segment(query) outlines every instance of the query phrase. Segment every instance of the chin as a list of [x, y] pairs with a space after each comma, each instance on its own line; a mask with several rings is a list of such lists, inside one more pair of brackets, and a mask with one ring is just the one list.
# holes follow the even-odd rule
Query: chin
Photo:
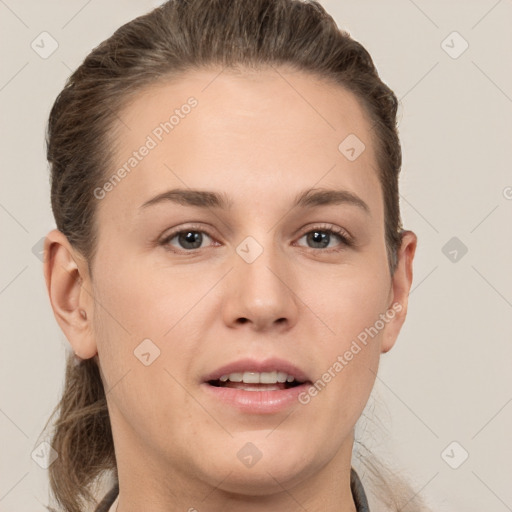
[[[313, 460], [308, 463], [304, 455], [304, 450], [284, 448], [277, 453], [266, 448], [257, 453], [255, 447], [248, 444], [234, 457], [224, 455], [216, 466], [210, 479], [217, 485], [220, 479], [218, 475], [226, 475], [219, 487], [226, 492], [237, 494], [260, 496], [283, 492], [283, 487], [287, 488], [297, 485], [313, 473], [321, 464]], [[214, 468], [210, 467], [210, 471]]]
[[231, 468], [231, 472], [218, 488], [229, 493], [241, 495], [265, 496], [283, 492], [284, 488], [291, 487], [303, 480], [297, 473], [297, 469], [284, 471], [282, 470], [276, 471], [275, 467], [265, 467], [261, 466], [258, 471], [255, 467], [249, 470], [240, 470], [240, 468]]

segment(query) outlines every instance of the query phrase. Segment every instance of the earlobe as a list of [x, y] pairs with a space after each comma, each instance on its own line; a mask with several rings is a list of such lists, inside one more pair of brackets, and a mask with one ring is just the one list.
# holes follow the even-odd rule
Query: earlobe
[[386, 353], [392, 348], [397, 338], [406, 317], [408, 304], [408, 298], [413, 278], [413, 261], [417, 244], [417, 236], [411, 231], [403, 231], [401, 245], [398, 252], [398, 260], [396, 269], [392, 277], [392, 300], [389, 309], [394, 311], [393, 318], [386, 327], [383, 338], [381, 352]]
[[93, 335], [92, 316], [93, 299], [91, 293], [85, 287], [90, 285], [86, 261], [73, 249], [65, 235], [56, 229], [48, 233], [44, 246], [44, 274], [49, 298], [56, 320], [70, 343], [76, 355], [83, 359], [92, 358], [97, 352], [96, 343]]

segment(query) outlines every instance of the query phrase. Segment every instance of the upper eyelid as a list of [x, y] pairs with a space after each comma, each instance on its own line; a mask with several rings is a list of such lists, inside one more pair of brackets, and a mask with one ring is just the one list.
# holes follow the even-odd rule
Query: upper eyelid
[[[342, 233], [347, 235], [347, 237], [352, 238], [352, 235], [344, 228], [335, 225], [331, 223], [322, 223], [319, 225], [315, 225], [299, 230], [294, 233], [295, 237], [299, 233], [305, 234], [311, 231], [316, 229], [322, 231], [341, 231]], [[176, 235], [185, 231], [194, 231], [206, 233], [208, 236], [213, 237], [208, 230], [201, 226], [190, 225], [180, 228], [176, 228], [176, 230], [172, 230], [169, 234], [162, 236], [163, 239], [166, 239], [171, 236], [176, 236]]]

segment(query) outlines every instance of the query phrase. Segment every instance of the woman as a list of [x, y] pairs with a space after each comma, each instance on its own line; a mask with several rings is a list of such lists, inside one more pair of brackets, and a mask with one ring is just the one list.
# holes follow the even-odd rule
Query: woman
[[403, 488], [370, 497], [351, 464], [355, 426], [371, 393], [381, 353], [391, 350], [406, 316], [417, 236], [401, 227], [397, 186], [402, 154], [396, 128], [397, 97], [380, 79], [367, 50], [341, 30], [317, 2], [292, 0], [171, 0], [152, 12], [126, 24], [91, 52], [60, 93], [50, 114], [47, 142], [52, 181], [52, 206], [57, 226], [45, 239], [45, 277], [53, 311], [73, 350], [67, 364], [65, 388], [59, 405], [51, 444], [59, 456], [50, 467], [50, 484], [59, 509], [74, 512], [97, 502], [96, 483], [112, 475], [112, 488], [95, 510], [113, 512], [186, 510], [191, 511], [367, 511], [372, 503], [385, 503], [390, 511], [421, 507]]

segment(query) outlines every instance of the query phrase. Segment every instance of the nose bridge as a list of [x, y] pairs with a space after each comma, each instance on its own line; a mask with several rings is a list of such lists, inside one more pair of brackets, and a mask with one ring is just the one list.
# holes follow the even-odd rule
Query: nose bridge
[[247, 236], [236, 248], [233, 271], [231, 275], [228, 293], [232, 301], [229, 307], [231, 321], [237, 321], [242, 318], [248, 320], [261, 327], [270, 325], [277, 321], [282, 322], [284, 318], [289, 322], [295, 322], [296, 314], [296, 305], [293, 293], [288, 282], [291, 278], [285, 254], [276, 247], [272, 233], [264, 233], [254, 236]]
[[277, 278], [275, 274], [281, 266], [279, 262], [278, 252], [274, 246], [271, 236], [267, 236], [265, 240], [265, 245], [260, 244], [254, 237], [250, 236], [245, 239], [237, 248], [237, 254], [241, 261], [237, 261], [237, 266], [241, 267], [241, 274], [247, 279], [246, 286], [250, 286], [255, 293], [260, 288], [259, 293], [265, 288], [269, 293], [277, 291], [281, 288], [282, 284]]

